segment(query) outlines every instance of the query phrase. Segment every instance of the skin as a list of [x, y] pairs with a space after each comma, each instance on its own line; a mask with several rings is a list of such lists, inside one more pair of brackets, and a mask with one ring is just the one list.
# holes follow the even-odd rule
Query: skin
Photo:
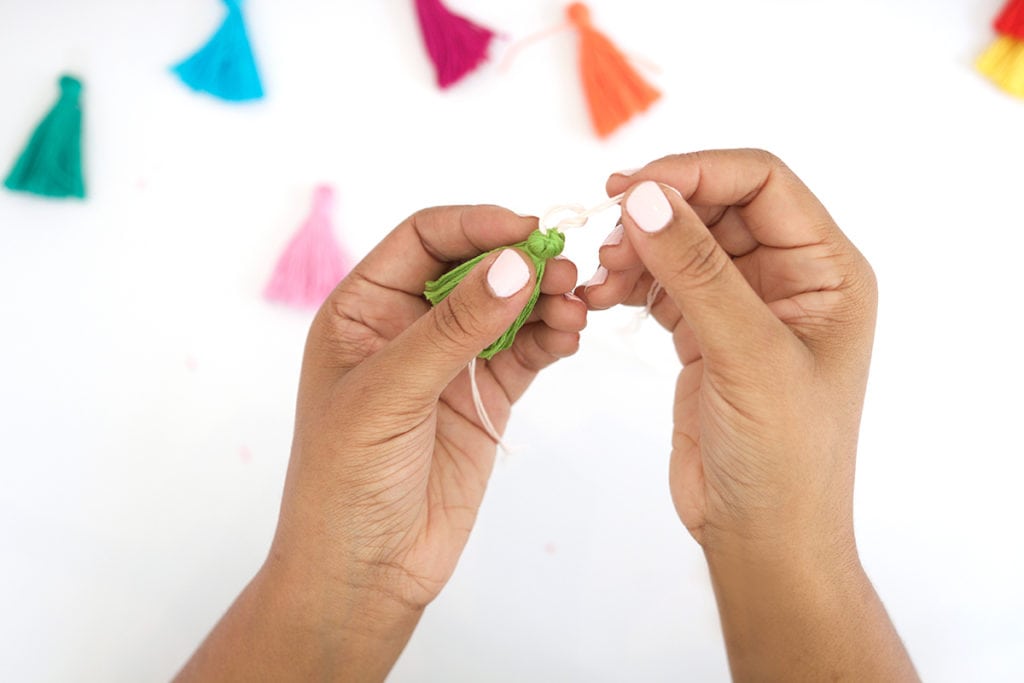
[[[677, 380], [669, 479], [673, 500], [681, 521], [704, 550], [714, 585], [733, 677], [737, 680], [814, 680], [889, 681], [918, 680], [910, 660], [859, 561], [853, 530], [853, 490], [857, 438], [872, 346], [877, 297], [876, 281], [869, 265], [803, 183], [778, 158], [759, 150], [732, 150], [665, 157], [628, 176], [613, 174], [607, 185], [609, 195], [625, 192], [622, 243], [601, 248], [599, 261], [609, 272], [604, 284], [581, 288], [580, 294], [594, 310], [622, 303], [644, 305], [655, 278], [664, 289], [651, 308], [655, 319], [672, 334], [682, 369]], [[658, 182], [673, 212], [667, 227], [653, 234], [640, 229], [629, 212], [631, 193], [644, 181]]]
[[[677, 385], [669, 481], [679, 518], [706, 552], [733, 675], [738, 680], [916, 680], [914, 669], [857, 556], [851, 521], [856, 443], [873, 335], [877, 289], [871, 269], [806, 187], [781, 162], [765, 152], [741, 150], [666, 157], [629, 176], [612, 175], [608, 194], [631, 193], [645, 180], [660, 183], [671, 206], [670, 224], [653, 235], [640, 229], [623, 205], [624, 240], [600, 250], [608, 280], [566, 296], [577, 280], [575, 267], [565, 259], [549, 262], [538, 306], [511, 349], [476, 367], [484, 405], [499, 431], [537, 371], [576, 351], [588, 309], [643, 304], [655, 278], [664, 288], [652, 312], [673, 337], [682, 366]], [[495, 253], [478, 265], [445, 301], [432, 310], [422, 297], [422, 286], [457, 262], [525, 238], [537, 222], [495, 207], [448, 207], [421, 211], [397, 227], [339, 286], [317, 315], [309, 334], [301, 377], [293, 448], [277, 531], [267, 561], [178, 676], [178, 680], [384, 680], [422, 614], [449, 579], [470, 533], [495, 458], [495, 445], [481, 427], [470, 396], [466, 364], [509, 326], [529, 297], [530, 285], [507, 297], [496, 296], [487, 278]]]

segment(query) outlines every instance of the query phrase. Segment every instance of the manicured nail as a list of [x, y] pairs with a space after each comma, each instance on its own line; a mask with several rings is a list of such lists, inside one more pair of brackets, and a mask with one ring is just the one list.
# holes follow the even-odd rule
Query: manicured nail
[[577, 296], [571, 292], [567, 292], [562, 295], [567, 299], [567, 300], [577, 302], [583, 303], [582, 299]]
[[597, 270], [591, 278], [585, 283], [585, 287], [597, 286], [605, 283], [608, 276], [608, 270], [603, 266], [598, 266]]
[[487, 274], [487, 282], [493, 294], [500, 298], [508, 298], [521, 290], [527, 283], [530, 277], [529, 267], [515, 249], [504, 249], [490, 267]]
[[602, 246], [614, 246], [620, 244], [622, 241], [624, 233], [624, 229], [621, 223], [618, 223], [615, 227], [604, 240]]
[[641, 229], [649, 233], [655, 233], [665, 228], [672, 219], [673, 215], [672, 207], [660, 186], [652, 181], [645, 181], [635, 188], [626, 201], [626, 210]]
[[621, 170], [614, 173], [613, 175], [619, 175], [627, 177], [631, 176], [638, 172], [642, 168], [633, 168], [631, 169]]

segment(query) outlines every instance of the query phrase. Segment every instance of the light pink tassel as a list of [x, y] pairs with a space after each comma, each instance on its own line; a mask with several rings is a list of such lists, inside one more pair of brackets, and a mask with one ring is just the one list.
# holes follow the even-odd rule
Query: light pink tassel
[[295, 234], [277, 262], [275, 269], [264, 291], [264, 298], [298, 307], [313, 308], [320, 306], [331, 291], [348, 272], [349, 262], [335, 238], [331, 218], [333, 210], [333, 189], [323, 184], [315, 190], [312, 209], [304, 224]]

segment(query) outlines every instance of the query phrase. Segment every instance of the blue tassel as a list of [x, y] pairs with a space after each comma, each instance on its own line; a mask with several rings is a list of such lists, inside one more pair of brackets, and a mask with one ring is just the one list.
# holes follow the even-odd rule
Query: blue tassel
[[224, 0], [229, 12], [220, 28], [200, 50], [172, 69], [184, 83], [194, 90], [207, 93], [224, 100], [235, 102], [257, 100], [263, 97], [263, 91], [256, 63], [248, 37], [241, 8], [242, 0]]

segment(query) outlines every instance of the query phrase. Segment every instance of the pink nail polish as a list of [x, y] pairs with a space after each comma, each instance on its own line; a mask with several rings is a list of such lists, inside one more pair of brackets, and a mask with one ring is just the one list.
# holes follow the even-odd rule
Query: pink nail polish
[[655, 233], [665, 228], [673, 218], [673, 211], [672, 207], [660, 186], [656, 182], [646, 181], [637, 186], [626, 200], [626, 211], [643, 231], [650, 233]]
[[627, 177], [631, 176], [641, 170], [641, 168], [633, 168], [631, 169], [621, 170], [614, 173], [613, 175], [619, 175]]
[[604, 240], [602, 246], [614, 246], [621, 243], [624, 235], [624, 229], [621, 223], [618, 223], [615, 227]]
[[607, 269], [603, 266], [599, 266], [593, 276], [586, 282], [584, 286], [587, 287], [602, 285], [606, 282], [608, 275]]
[[571, 292], [567, 292], [563, 294], [563, 295], [567, 300], [577, 302], [583, 303], [583, 300]]
[[528, 282], [530, 275], [529, 267], [521, 256], [513, 249], [504, 249], [489, 268], [487, 275], [487, 282], [493, 294], [500, 298], [507, 298], [519, 292]]

